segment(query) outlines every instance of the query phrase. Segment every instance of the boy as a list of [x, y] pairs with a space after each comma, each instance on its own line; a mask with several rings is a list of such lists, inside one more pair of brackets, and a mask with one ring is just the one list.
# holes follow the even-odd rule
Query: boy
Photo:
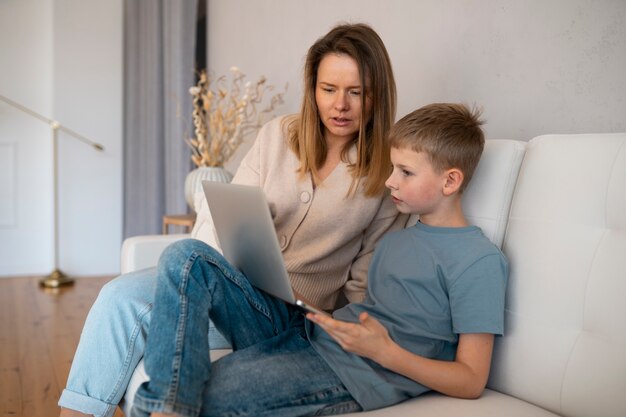
[[[477, 114], [458, 104], [430, 104], [402, 118], [391, 130], [390, 139], [393, 171], [386, 184], [399, 211], [419, 215], [419, 221], [415, 226], [387, 235], [378, 244], [370, 267], [368, 293], [364, 303], [350, 305], [334, 313], [335, 320], [312, 314], [306, 316], [327, 332], [313, 330], [310, 335], [313, 345], [337, 373], [360, 405], [367, 409], [389, 405], [432, 389], [451, 396], [473, 398], [480, 396], [486, 384], [490, 367], [494, 334], [502, 334], [505, 290], [508, 273], [507, 263], [500, 251], [474, 226], [469, 226], [462, 212], [461, 196], [470, 180], [482, 153], [484, 140]], [[330, 337], [341, 346], [336, 348]]]
[[[160, 371], [139, 389], [132, 416], [148, 415], [197, 415], [202, 409], [203, 415], [328, 415], [384, 407], [421, 394], [432, 389], [455, 397], [476, 398], [483, 392], [489, 373], [494, 336], [503, 332], [504, 298], [508, 269], [503, 254], [474, 226], [469, 226], [462, 212], [461, 197], [482, 154], [484, 139], [477, 113], [457, 104], [431, 104], [404, 117], [393, 128], [390, 135], [393, 171], [386, 184], [399, 211], [419, 215], [420, 220], [415, 226], [386, 235], [378, 244], [370, 266], [367, 299], [335, 311], [332, 318], [309, 313], [305, 322], [300, 311], [252, 288], [241, 273], [225, 264], [219, 254], [200, 242], [188, 241], [169, 248], [167, 265], [160, 265], [156, 303], [161, 299], [177, 312], [173, 318], [164, 317], [163, 329], [176, 327], [175, 347], [167, 330], [151, 333], [145, 363]], [[206, 354], [206, 328], [209, 315], [236, 350], [211, 365]], [[213, 305], [211, 298], [218, 297], [222, 302]], [[206, 262], [193, 261], [202, 256]]]

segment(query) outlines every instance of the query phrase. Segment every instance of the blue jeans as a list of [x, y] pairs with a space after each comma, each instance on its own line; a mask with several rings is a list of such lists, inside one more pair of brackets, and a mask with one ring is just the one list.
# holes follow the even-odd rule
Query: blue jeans
[[[79, 411], [99, 417], [109, 417], [113, 415], [117, 406], [125, 392], [133, 372], [144, 353], [145, 341], [150, 323], [157, 275], [155, 267], [123, 275], [106, 284], [102, 289], [90, 311], [84, 326], [79, 344], [73, 360], [67, 384], [59, 400], [59, 406]], [[209, 339], [213, 348], [229, 347], [227, 341], [213, 328], [209, 329]]]
[[[150, 380], [142, 385], [137, 392], [131, 416], [140, 417], [156, 411], [184, 416], [293, 416], [338, 414], [356, 411], [361, 409], [336, 375], [312, 347], [306, 337], [303, 312], [253, 287], [242, 273], [233, 267], [214, 249], [197, 240], [183, 240], [169, 246], [159, 261], [158, 278], [151, 329], [146, 348], [145, 365]], [[212, 364], [209, 358], [207, 337], [209, 318], [232, 345], [234, 352]]]

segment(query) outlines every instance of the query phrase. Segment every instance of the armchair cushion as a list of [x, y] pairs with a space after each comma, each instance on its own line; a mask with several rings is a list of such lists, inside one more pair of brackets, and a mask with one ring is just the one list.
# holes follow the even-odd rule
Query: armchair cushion
[[125, 239], [122, 246], [121, 253], [121, 274], [156, 266], [160, 255], [167, 246], [175, 241], [190, 237], [190, 234], [173, 234], [171, 235], [154, 235], [136, 236]]

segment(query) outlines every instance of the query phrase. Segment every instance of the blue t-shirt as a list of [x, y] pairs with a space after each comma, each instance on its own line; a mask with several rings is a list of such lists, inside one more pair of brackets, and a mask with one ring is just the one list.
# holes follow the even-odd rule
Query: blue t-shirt
[[[333, 314], [336, 319], [357, 323], [360, 312], [366, 311], [385, 326], [393, 340], [406, 350], [428, 358], [451, 361], [455, 359], [459, 333], [489, 333], [499, 335], [503, 333], [505, 289], [508, 277], [508, 265], [501, 251], [486, 238], [478, 227], [449, 228], [433, 227], [418, 223], [416, 225], [387, 235], [379, 242], [370, 265], [368, 289], [364, 302], [347, 305]], [[384, 368], [373, 361], [345, 351], [321, 328], [309, 322], [307, 329], [311, 343], [337, 374], [358, 403], [366, 410], [387, 406], [420, 395], [430, 389], [414, 381]]]

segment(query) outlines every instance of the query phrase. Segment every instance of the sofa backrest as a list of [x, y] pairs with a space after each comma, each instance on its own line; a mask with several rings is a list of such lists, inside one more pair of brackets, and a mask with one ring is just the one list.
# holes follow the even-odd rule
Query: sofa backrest
[[[485, 142], [485, 147], [478, 166], [470, 183], [463, 195], [463, 208], [465, 216], [471, 224], [479, 226], [487, 237], [497, 246], [501, 247], [506, 229], [511, 201], [516, 182], [525, 151], [526, 143], [521, 141], [492, 139]], [[417, 216], [412, 216], [407, 225], [413, 225], [417, 220]]]
[[472, 179], [463, 195], [463, 210], [468, 222], [481, 228], [484, 234], [500, 248], [504, 238], [513, 193], [526, 148], [526, 142], [511, 140], [487, 140], [483, 154]]
[[626, 416], [626, 305], [623, 301], [626, 291], [626, 134], [553, 135], [537, 137], [529, 142], [514, 194], [503, 249], [510, 262], [511, 268], [506, 303], [505, 336], [497, 339], [489, 387], [535, 404], [565, 416]]

